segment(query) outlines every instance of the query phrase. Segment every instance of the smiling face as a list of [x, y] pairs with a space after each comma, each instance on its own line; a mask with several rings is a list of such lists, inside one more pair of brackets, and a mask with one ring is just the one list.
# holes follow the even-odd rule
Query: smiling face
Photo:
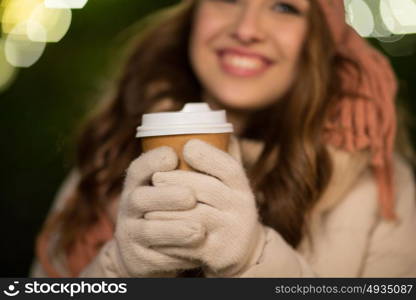
[[306, 39], [310, 6], [309, 0], [199, 0], [194, 19], [194, 23], [190, 43], [190, 57], [193, 68], [205, 89], [206, 96], [218, 105], [235, 109], [252, 110], [264, 108], [281, 98], [289, 89], [296, 75], [301, 53]]

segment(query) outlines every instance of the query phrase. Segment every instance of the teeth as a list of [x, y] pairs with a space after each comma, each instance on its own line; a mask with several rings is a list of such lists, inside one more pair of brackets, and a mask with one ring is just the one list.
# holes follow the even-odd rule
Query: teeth
[[252, 70], [261, 68], [264, 64], [264, 63], [261, 59], [232, 54], [228, 54], [224, 55], [224, 62], [235, 67], [244, 69], [248, 69]]

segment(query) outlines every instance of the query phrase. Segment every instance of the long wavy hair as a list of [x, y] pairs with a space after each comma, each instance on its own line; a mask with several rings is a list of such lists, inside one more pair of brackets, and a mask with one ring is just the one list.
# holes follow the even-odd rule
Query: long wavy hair
[[[183, 106], [187, 99], [202, 99], [203, 89], [189, 62], [188, 47], [194, 11], [197, 7], [197, 1], [182, 1], [181, 3], [159, 12], [151, 17], [135, 39], [121, 75], [117, 82], [114, 94], [108, 101], [104, 101], [86, 123], [79, 138], [76, 162], [75, 166], [80, 175], [80, 180], [62, 212], [46, 225], [46, 230], [60, 230], [59, 248], [67, 250], [72, 246], [80, 233], [97, 221], [100, 214], [105, 211], [110, 202], [120, 196], [126, 170], [131, 162], [142, 153], [139, 141], [135, 137], [135, 132], [142, 115], [163, 99], [172, 99], [176, 110]], [[258, 161], [247, 171], [253, 190], [257, 196], [260, 215], [263, 223], [277, 230], [287, 242], [295, 248], [305, 234], [305, 217], [324, 192], [332, 173], [332, 165], [322, 135], [327, 112], [341, 91], [336, 89], [338, 78], [334, 68], [339, 64], [348, 63], [337, 57], [327, 24], [317, 3], [311, 1], [307, 39], [304, 45], [296, 81], [284, 97], [266, 109], [253, 112], [241, 137], [255, 139], [265, 143]], [[271, 165], [266, 164], [273, 153], [278, 148], [278, 154]]]

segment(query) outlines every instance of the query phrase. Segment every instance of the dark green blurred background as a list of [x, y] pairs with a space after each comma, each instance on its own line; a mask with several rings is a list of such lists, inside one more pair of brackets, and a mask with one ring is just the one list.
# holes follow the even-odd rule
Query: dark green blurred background
[[[83, 10], [74, 10], [71, 29], [60, 43], [48, 45], [44, 54], [35, 65], [27, 69], [21, 69], [16, 80], [10, 88], [0, 94], [0, 137], [1, 141], [0, 154], [1, 163], [0, 214], [1, 223], [0, 230], [0, 268], [2, 277], [26, 277], [33, 257], [34, 239], [43, 222], [55, 193], [71, 166], [74, 146], [72, 137], [75, 130], [82, 119], [103, 92], [106, 83], [112, 76], [114, 57], [120, 45], [120, 34], [127, 26], [136, 22], [151, 11], [178, 2], [174, 0], [91, 0]], [[392, 55], [392, 62], [401, 81], [401, 98], [411, 113], [416, 111], [416, 105], [412, 100], [416, 98], [416, 90], [414, 86], [416, 82], [416, 35], [411, 35], [393, 43], [383, 43], [383, 50]], [[373, 41], [376, 46], [382, 46], [378, 41]]]
[[27, 69], [21, 69], [16, 80], [10, 88], [0, 94], [0, 157], [1, 161], [0, 216], [1, 223], [0, 230], [0, 276], [5, 277], [26, 276], [33, 257], [34, 239], [43, 222], [55, 193], [71, 166], [73, 151], [73, 134], [80, 121], [103, 92], [105, 84], [112, 75], [111, 71], [115, 65], [113, 59], [120, 45], [120, 36], [127, 26], [135, 23], [145, 15], [159, 8], [178, 2], [177, 0], [90, 0], [82, 10], [73, 10], [72, 23], [69, 32], [59, 43], [48, 45], [44, 54], [36, 64]]

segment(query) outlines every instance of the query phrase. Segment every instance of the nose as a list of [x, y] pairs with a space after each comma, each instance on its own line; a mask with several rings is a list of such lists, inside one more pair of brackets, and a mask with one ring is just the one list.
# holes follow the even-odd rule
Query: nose
[[234, 22], [233, 27], [231, 33], [232, 38], [244, 44], [249, 44], [259, 42], [264, 39], [264, 33], [261, 27], [261, 23], [259, 11], [256, 9], [254, 9], [248, 5], [247, 7], [242, 7]]

